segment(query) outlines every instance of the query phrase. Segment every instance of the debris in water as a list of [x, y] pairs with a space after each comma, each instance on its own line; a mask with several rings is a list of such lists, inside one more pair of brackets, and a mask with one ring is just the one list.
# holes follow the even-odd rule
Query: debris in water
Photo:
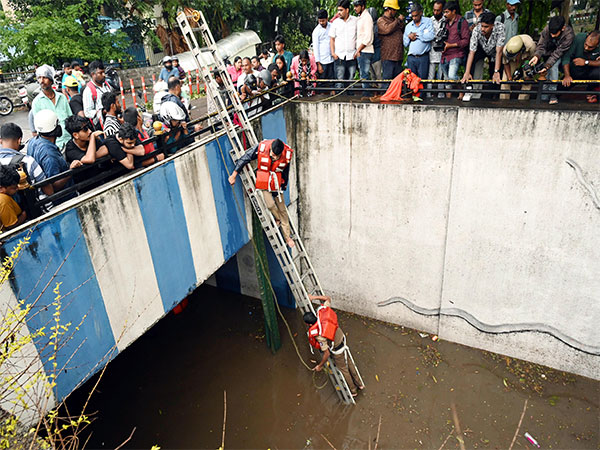
[[427, 333], [419, 333], [419, 334], [421, 338], [425, 338], [429, 336], [429, 334]]
[[431, 375], [435, 383], [437, 383], [437, 379], [436, 378], [433, 374]]
[[527, 432], [524, 435], [524, 436], [530, 443], [538, 448], [540, 448], [540, 446], [536, 440]]
[[434, 341], [438, 341], [439, 337], [437, 335], [433, 335], [435, 336], [432, 336], [432, 340]]
[[375, 377], [378, 382], [379, 382], [379, 379], [377, 374], [376, 373]]
[[509, 387], [507, 381], [505, 377], [503, 380], [503, 384], [506, 385], [504, 386], [508, 388]]

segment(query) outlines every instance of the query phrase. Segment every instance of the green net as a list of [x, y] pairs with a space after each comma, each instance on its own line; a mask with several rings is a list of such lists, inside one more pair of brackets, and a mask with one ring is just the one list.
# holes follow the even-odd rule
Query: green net
[[257, 277], [260, 291], [265, 321], [265, 333], [267, 345], [274, 354], [281, 346], [281, 341], [278, 328], [276, 310], [273, 293], [270, 287], [270, 279], [268, 262], [262, 226], [258, 217], [253, 210], [253, 239], [255, 243], [254, 248]]

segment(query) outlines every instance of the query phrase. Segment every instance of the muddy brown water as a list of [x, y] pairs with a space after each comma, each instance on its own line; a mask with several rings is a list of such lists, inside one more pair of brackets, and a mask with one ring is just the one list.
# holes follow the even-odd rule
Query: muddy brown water
[[[128, 438], [135, 427], [135, 433], [123, 448], [220, 448], [222, 438], [224, 390], [227, 398], [225, 448], [290, 449], [315, 448], [366, 449], [375, 447], [381, 417], [378, 448], [413, 449], [439, 449], [455, 427], [450, 405], [454, 403], [466, 448], [507, 449], [513, 439], [526, 398], [527, 408], [514, 448], [533, 448], [522, 435], [528, 431], [544, 449], [599, 449], [599, 382], [451, 343], [424, 338], [413, 330], [341, 312], [339, 316], [367, 387], [358, 397], [356, 406], [342, 407], [330, 383], [320, 390], [315, 388], [327, 381], [324, 374], [313, 375], [300, 363], [284, 325], [279, 317], [282, 347], [275, 355], [265, 345], [262, 309], [259, 301], [203, 285], [190, 298], [189, 306], [179, 315], [170, 314], [111, 362], [100, 382], [87, 411], [96, 411], [95, 420], [85, 434], [91, 436], [86, 448], [115, 448]], [[312, 358], [304, 336], [305, 328], [297, 311], [283, 310], [306, 362]], [[70, 407], [75, 411], [95, 381], [95, 376], [70, 398]], [[460, 448], [456, 434], [451, 434], [443, 447], [449, 449]]]

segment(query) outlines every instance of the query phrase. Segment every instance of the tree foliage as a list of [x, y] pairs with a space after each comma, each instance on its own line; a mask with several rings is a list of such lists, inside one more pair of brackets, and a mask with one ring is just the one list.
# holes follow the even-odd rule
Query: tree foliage
[[[90, 61], [96, 59], [107, 60], [121, 58], [132, 39], [127, 35], [126, 30], [133, 37], [139, 36], [144, 28], [144, 20], [138, 16], [131, 18], [131, 11], [125, 8], [123, 3], [100, 0], [39, 0], [32, 4], [27, 0], [11, 0], [11, 5], [15, 11], [14, 17], [0, 13], [0, 53], [10, 57], [9, 67], [20, 67], [46, 63], [55, 65], [74, 59]], [[125, 19], [126, 26], [121, 30], [109, 32], [107, 20], [103, 19], [103, 14], [109, 14], [113, 17]]]

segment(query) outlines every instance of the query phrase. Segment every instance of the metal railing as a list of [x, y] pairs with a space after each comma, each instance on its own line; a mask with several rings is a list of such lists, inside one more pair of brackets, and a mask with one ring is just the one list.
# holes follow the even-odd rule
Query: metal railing
[[[538, 81], [528, 80], [494, 82], [489, 80], [471, 80], [467, 83], [450, 80], [425, 79], [421, 81], [423, 88], [419, 90], [421, 97], [427, 94], [435, 95], [440, 94], [458, 94], [462, 93], [504, 95], [526, 95], [538, 105], [542, 100], [542, 96], [553, 95], [559, 96], [564, 95], [600, 95], [600, 91], [592, 89], [585, 89], [585, 85], [600, 85], [600, 80], [574, 80], [570, 88], [565, 88], [559, 80], [542, 80]], [[300, 83], [299, 96], [306, 96], [311, 93], [346, 93], [350, 95], [358, 93], [367, 93], [375, 95], [382, 95], [393, 80], [364, 80], [307, 79], [303, 80], [292, 80]], [[574, 86], [583, 86], [584, 90], [571, 88]], [[342, 85], [342, 89], [336, 88], [336, 84]], [[557, 90], [550, 90], [551, 86], [555, 86]], [[363, 83], [370, 86], [363, 88]], [[527, 85], [530, 89], [522, 89]], [[502, 85], [509, 88], [502, 89]]]

